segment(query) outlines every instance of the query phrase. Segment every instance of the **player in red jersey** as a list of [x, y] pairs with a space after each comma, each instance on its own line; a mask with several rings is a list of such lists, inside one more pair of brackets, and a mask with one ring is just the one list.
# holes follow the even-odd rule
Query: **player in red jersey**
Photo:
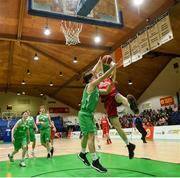
[[[100, 93], [101, 100], [104, 104], [108, 117], [109, 120], [111, 124], [117, 131], [120, 136], [123, 140], [127, 146], [129, 154], [129, 158], [132, 159], [134, 156], [135, 145], [129, 142], [127, 137], [124, 131], [122, 130], [121, 125], [119, 121], [117, 110], [117, 106], [121, 104], [131, 108], [131, 109], [134, 113], [138, 113], [139, 111], [137, 105], [136, 100], [132, 95], [128, 95], [127, 98], [120, 94], [117, 89], [116, 84], [116, 71], [113, 71], [111, 77], [107, 78], [98, 85], [98, 86]], [[100, 67], [103, 71], [104, 72], [108, 70], [113, 62], [112, 57], [109, 55], [105, 55], [101, 60], [102, 60], [102, 62], [101, 66], [99, 66], [93, 69], [94, 71], [94, 73], [100, 73]]]
[[112, 142], [110, 138], [109, 133], [110, 124], [108, 119], [106, 115], [104, 114], [102, 118], [101, 119], [101, 126], [103, 133], [103, 137], [105, 137], [107, 141], [107, 144], [111, 144]]

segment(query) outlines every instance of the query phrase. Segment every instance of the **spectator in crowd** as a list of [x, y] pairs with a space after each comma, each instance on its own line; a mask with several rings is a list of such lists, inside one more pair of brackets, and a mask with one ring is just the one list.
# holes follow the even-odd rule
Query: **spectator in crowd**
[[[180, 124], [180, 112], [178, 112], [178, 108], [176, 105], [172, 108], [171, 106], [163, 108], [161, 108], [156, 111], [151, 109], [145, 110], [139, 114], [139, 117], [142, 121], [143, 126], [149, 126], [147, 127], [156, 126], [171, 125], [176, 124]], [[119, 118], [119, 120], [123, 128], [131, 128], [132, 126], [134, 116], [130, 114], [126, 114]]]
[[167, 120], [168, 124], [169, 125], [173, 125], [180, 124], [180, 104], [179, 106], [175, 105], [174, 106], [173, 110], [172, 108], [172, 113], [169, 114], [169, 119]]

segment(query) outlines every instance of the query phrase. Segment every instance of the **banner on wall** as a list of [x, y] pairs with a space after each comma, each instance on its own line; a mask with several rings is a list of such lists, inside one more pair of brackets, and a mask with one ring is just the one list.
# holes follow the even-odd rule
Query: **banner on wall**
[[129, 42], [126, 43], [121, 46], [123, 59], [123, 66], [126, 67], [131, 64], [131, 53], [130, 49]]
[[152, 109], [152, 105], [149, 101], [149, 103], [143, 103], [142, 106], [142, 110], [151, 109]]
[[154, 127], [145, 127], [145, 129], [147, 133], [146, 138], [149, 139], [153, 140], [154, 136]]
[[70, 111], [68, 107], [50, 107], [49, 109], [49, 113], [69, 113]]
[[138, 37], [139, 45], [141, 53], [141, 55], [143, 55], [149, 52], [150, 50], [149, 40], [148, 39], [147, 28], [144, 28], [143, 30], [138, 33]]
[[161, 44], [160, 35], [159, 36], [159, 31], [157, 23], [157, 21], [155, 21], [155, 22], [149, 25], [148, 28], [148, 36], [151, 50], [158, 48]]
[[132, 62], [135, 62], [142, 58], [142, 56], [139, 45], [139, 40], [137, 34], [135, 37], [130, 40], [130, 46], [131, 54], [131, 58]]
[[[147, 132], [147, 134], [146, 138], [149, 139], [156, 140], [160, 139], [165, 140], [169, 139], [170, 140], [180, 140], [180, 125], [174, 125], [172, 126], [163, 126], [147, 127], [145, 128]], [[129, 140], [137, 139], [139, 140], [141, 139], [141, 135], [137, 129], [135, 128], [126, 128], [122, 130], [124, 130]], [[110, 138], [120, 139], [120, 137], [116, 130], [114, 129], [110, 129]], [[78, 131], [76, 132], [72, 132], [72, 137], [70, 138], [75, 138], [75, 139], [79, 138], [80, 134], [80, 132]], [[102, 130], [98, 130], [97, 136], [100, 138], [102, 138]], [[36, 134], [36, 136], [38, 136], [37, 140], [41, 141], [40, 140], [40, 138], [39, 134]]]
[[165, 106], [174, 105], [175, 104], [174, 99], [172, 96], [167, 96], [169, 97], [160, 98], [160, 103], [161, 107]]
[[176, 139], [180, 140], [180, 125], [175, 125], [171, 126], [163, 126], [155, 127], [154, 130], [154, 137], [155, 141], [157, 139], [166, 139], [164, 140], [169, 139], [171, 140], [172, 139]]
[[173, 34], [170, 22], [170, 20], [168, 12], [164, 14], [158, 18], [158, 26], [160, 38], [161, 44], [163, 44], [173, 39]]

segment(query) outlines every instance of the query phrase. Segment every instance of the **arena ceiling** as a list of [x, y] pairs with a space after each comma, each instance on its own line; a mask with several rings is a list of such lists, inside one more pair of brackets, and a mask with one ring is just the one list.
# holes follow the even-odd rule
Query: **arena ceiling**
[[[121, 6], [124, 18], [124, 27], [121, 29], [116, 29], [100, 27], [98, 29], [104, 41], [99, 45], [95, 45], [92, 39], [96, 32], [96, 27], [91, 25], [84, 25], [83, 30], [80, 35], [81, 44], [74, 46], [65, 46], [64, 36], [60, 30], [60, 24], [59, 20], [53, 19], [49, 19], [48, 23], [52, 31], [51, 35], [47, 37], [42, 32], [46, 22], [46, 18], [32, 16], [28, 15], [27, 8], [27, 0], [7, 0], [5, 1], [0, 1], [0, 91], [22, 92], [24, 91], [27, 95], [38, 96], [42, 93], [60, 101], [78, 110], [78, 103], [80, 102], [83, 89], [83, 85], [81, 79], [81, 74], [92, 66], [100, 56], [110, 53], [124, 42], [134, 35], [141, 29], [147, 25], [147, 19], [151, 20], [170, 9], [170, 15], [171, 23], [174, 35], [174, 39], [154, 51], [145, 55], [143, 59], [125, 68], [120, 67], [117, 72], [117, 79], [121, 93], [125, 95], [129, 93], [133, 94], [137, 98], [140, 96], [172, 58], [180, 55], [180, 37], [179, 33], [180, 25], [180, 4], [173, 0], [146, 0], [139, 12], [133, 6], [130, 0], [121, 0]], [[39, 57], [38, 61], [32, 60], [36, 52]], [[72, 61], [76, 55], [78, 63], [74, 64]], [[128, 85], [128, 80], [132, 80], [134, 85]], [[64, 76], [59, 76], [61, 71]], [[25, 85], [21, 84], [24, 79]], [[52, 82], [53, 86], [48, 85]]]

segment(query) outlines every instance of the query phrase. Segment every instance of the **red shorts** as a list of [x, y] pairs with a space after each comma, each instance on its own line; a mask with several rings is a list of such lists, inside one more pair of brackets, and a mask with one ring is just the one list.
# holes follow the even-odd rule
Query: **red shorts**
[[109, 127], [104, 127], [106, 128], [102, 128], [103, 134], [103, 135], [108, 134], [109, 134]]
[[51, 131], [51, 139], [52, 141], [55, 137], [55, 132], [53, 131]]
[[117, 117], [118, 116], [117, 109], [117, 105], [118, 107], [116, 100], [115, 101], [115, 96], [111, 96], [113, 97], [108, 97], [104, 104], [108, 117], [108, 118], [113, 117]]

